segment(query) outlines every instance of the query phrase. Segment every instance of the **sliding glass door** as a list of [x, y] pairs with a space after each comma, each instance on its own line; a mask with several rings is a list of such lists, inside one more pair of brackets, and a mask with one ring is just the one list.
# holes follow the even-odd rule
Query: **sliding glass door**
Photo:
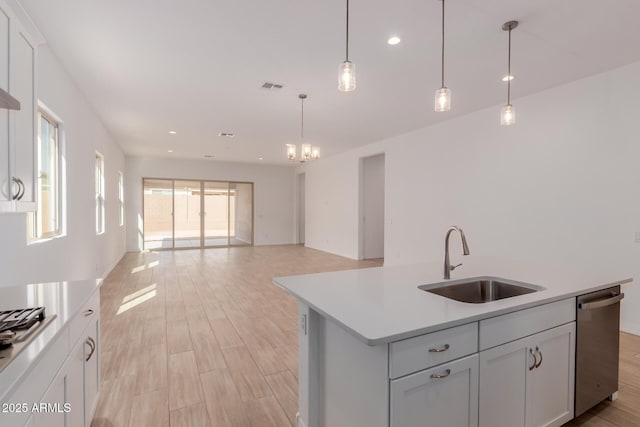
[[145, 249], [168, 249], [173, 248], [173, 180], [167, 180], [145, 179], [143, 182], [143, 212], [144, 220], [142, 230]]
[[230, 205], [231, 209], [230, 222], [230, 245], [236, 246], [249, 245], [253, 245], [253, 184], [247, 183], [230, 183]]
[[201, 208], [200, 204], [201, 194], [201, 181], [188, 181], [174, 180], [174, 248], [197, 248], [201, 247]]
[[229, 182], [204, 182], [204, 232], [205, 246], [229, 246], [229, 237], [231, 233], [229, 222], [230, 213], [229, 200]]
[[144, 204], [144, 249], [194, 248], [253, 245], [253, 183], [219, 181], [152, 179], [144, 178], [143, 182]]

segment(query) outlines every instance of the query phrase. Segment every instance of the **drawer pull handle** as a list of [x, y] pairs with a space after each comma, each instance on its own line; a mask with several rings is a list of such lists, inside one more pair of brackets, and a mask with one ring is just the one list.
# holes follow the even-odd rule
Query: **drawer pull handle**
[[429, 376], [433, 379], [440, 379], [448, 377], [451, 373], [451, 370], [447, 368], [443, 374], [432, 374]]
[[85, 342], [90, 346], [90, 352], [88, 356], [86, 357], [85, 361], [89, 361], [93, 355], [96, 349], [96, 345], [94, 340], [90, 337], [89, 336]]
[[533, 357], [533, 363], [530, 367], [529, 365], [529, 371], [531, 371], [537, 367], [537, 357], [535, 353], [534, 355], [533, 349], [529, 348], [530, 355]]
[[83, 312], [83, 314], [85, 317], [88, 317], [94, 314], [94, 310], [90, 309], [86, 310], [87, 311]]
[[439, 353], [447, 351], [450, 347], [449, 344], [445, 344], [445, 345], [439, 348], [430, 348], [429, 351], [431, 353]]
[[539, 368], [541, 365], [543, 360], [543, 356], [537, 345], [536, 347], [536, 353], [540, 355], [540, 359], [538, 363], [536, 363], [535, 368]]

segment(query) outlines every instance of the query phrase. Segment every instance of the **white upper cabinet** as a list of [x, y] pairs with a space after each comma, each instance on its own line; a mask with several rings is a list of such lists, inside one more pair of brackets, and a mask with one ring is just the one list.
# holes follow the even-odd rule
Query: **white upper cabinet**
[[[0, 109], [0, 211], [10, 210], [12, 205], [10, 192], [12, 191], [11, 178], [9, 164], [9, 137], [10, 133], [9, 128], [9, 110], [4, 109]], [[10, 24], [9, 16], [0, 9], [0, 88], [8, 92], [9, 90], [9, 56]]]
[[13, 11], [4, 2], [0, 0], [0, 86], [20, 102], [20, 110], [12, 110], [0, 109], [0, 212], [17, 212], [34, 211], [37, 207], [36, 147], [37, 129], [37, 44]]
[[21, 110], [13, 111], [14, 119], [14, 136], [13, 141], [14, 159], [13, 177], [17, 179], [22, 188], [17, 201], [17, 211], [35, 210], [36, 193], [34, 176], [36, 155], [36, 117], [37, 113], [36, 88], [36, 54], [37, 50], [27, 33], [16, 20], [10, 46], [11, 94], [21, 102]]

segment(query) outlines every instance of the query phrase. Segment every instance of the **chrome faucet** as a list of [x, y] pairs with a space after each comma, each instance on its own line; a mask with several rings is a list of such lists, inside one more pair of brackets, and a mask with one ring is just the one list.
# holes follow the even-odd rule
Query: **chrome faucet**
[[463, 255], [469, 255], [470, 253], [464, 232], [459, 227], [455, 226], [451, 226], [447, 231], [445, 238], [445, 245], [444, 268], [444, 279], [450, 279], [450, 272], [456, 268], [462, 265], [462, 263], [454, 266], [450, 265], [449, 250], [449, 238], [452, 231], [457, 231], [460, 236], [462, 244]]

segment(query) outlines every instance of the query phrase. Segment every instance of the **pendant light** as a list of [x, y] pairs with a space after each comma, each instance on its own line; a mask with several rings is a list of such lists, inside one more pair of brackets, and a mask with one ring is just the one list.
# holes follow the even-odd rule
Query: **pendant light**
[[441, 40], [441, 87], [435, 93], [435, 112], [443, 112], [451, 110], [451, 97], [450, 90], [444, 85], [444, 68], [445, 46], [445, 0], [440, 0], [442, 3], [442, 20], [441, 29], [442, 33]]
[[[507, 78], [507, 104], [501, 109], [500, 123], [502, 126], [506, 126], [510, 125], [515, 124], [515, 111], [510, 101], [510, 92], [511, 78]], [[512, 30], [518, 26], [518, 21], [509, 21], [504, 23], [502, 27], [502, 31], [508, 31], [509, 35], [508, 40], [508, 72], [507, 76], [512, 76], [511, 71], [511, 34]]]
[[[298, 97], [301, 101], [301, 143], [300, 162], [304, 163], [311, 160], [319, 159], [320, 155], [320, 148], [304, 142], [304, 101], [308, 96], [305, 94], [299, 94]], [[286, 144], [287, 152], [287, 158], [290, 160], [296, 160], [296, 144]]]
[[346, 60], [340, 64], [339, 69], [338, 89], [342, 92], [348, 92], [356, 90], [356, 85], [355, 64], [349, 61], [349, 0], [346, 0]]

